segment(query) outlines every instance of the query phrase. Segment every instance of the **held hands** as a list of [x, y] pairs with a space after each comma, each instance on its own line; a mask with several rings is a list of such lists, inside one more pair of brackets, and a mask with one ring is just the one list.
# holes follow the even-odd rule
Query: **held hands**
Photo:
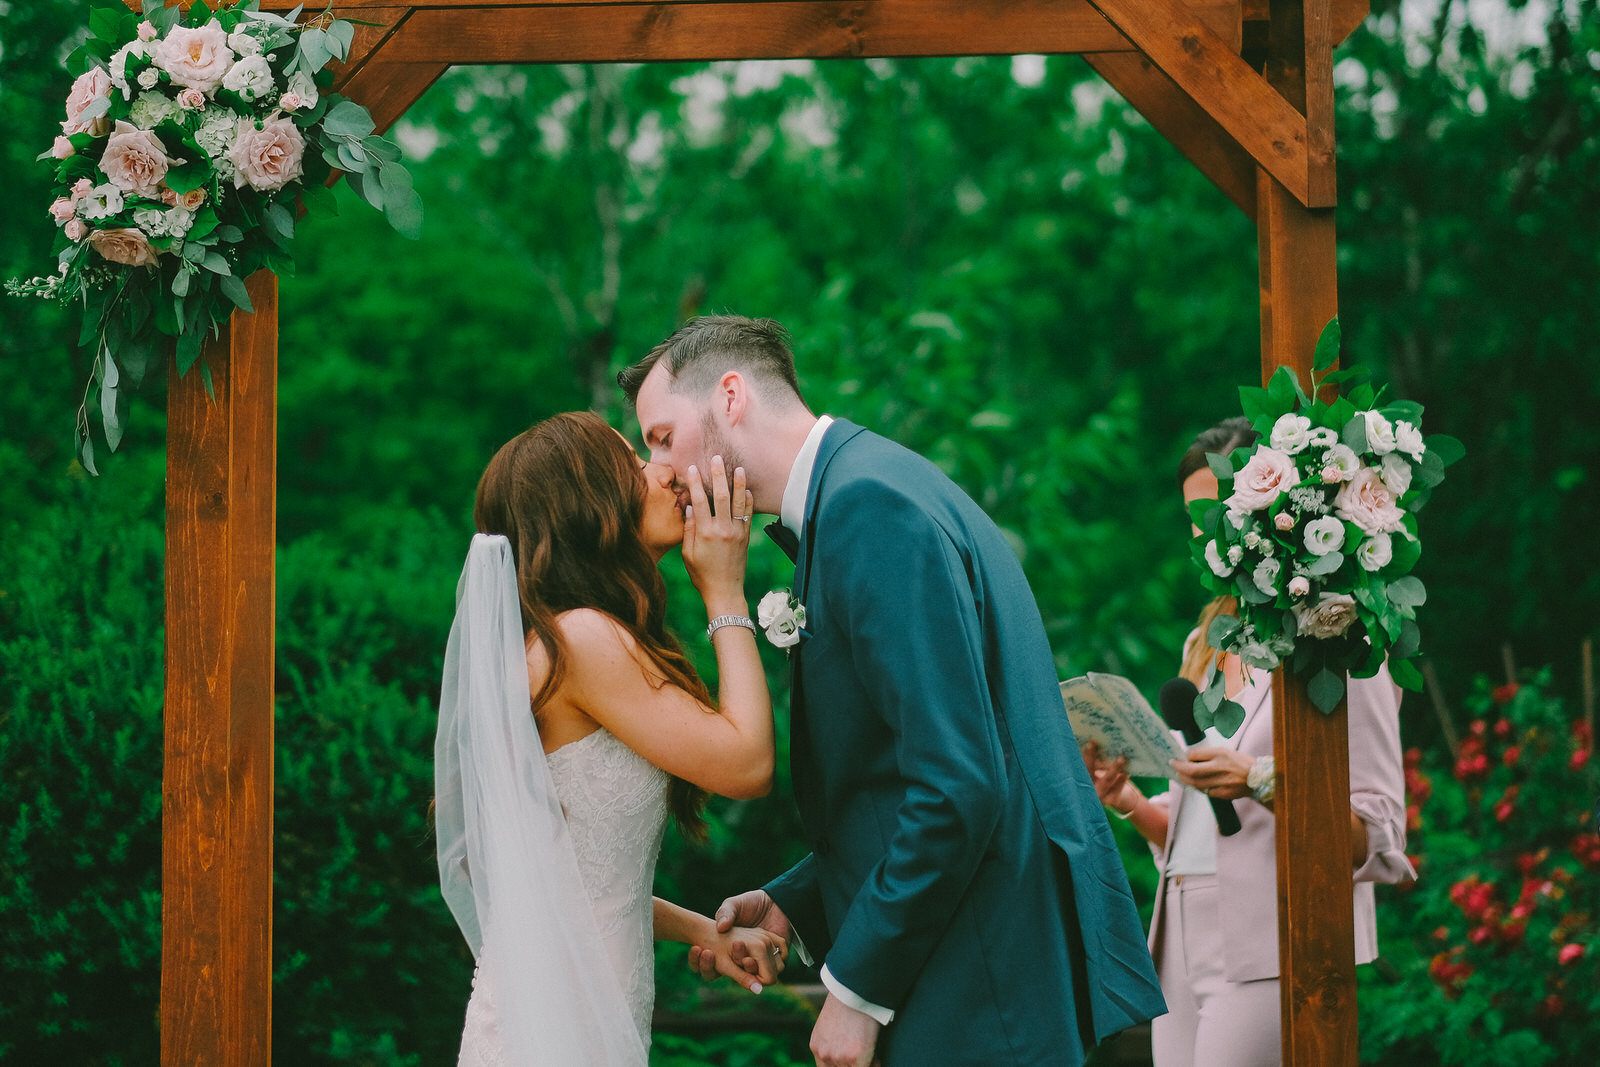
[[[765, 891], [757, 890], [726, 899], [715, 914], [717, 936], [729, 935], [729, 957], [741, 965], [746, 975], [759, 975], [758, 964], [763, 953], [770, 953], [770, 946], [774, 940], [785, 945], [776, 969], [780, 972], [788, 953], [787, 945], [792, 933], [790, 922]], [[708, 981], [726, 973], [749, 988], [750, 982], [721, 968], [721, 963], [713, 947], [697, 945], [691, 947], [688, 956], [689, 969]], [[748, 934], [752, 931], [770, 940], [756, 941], [754, 937], [735, 935]]]
[[[715, 973], [725, 975], [747, 988], [751, 993], [758, 994], [783, 971], [788, 953], [787, 942], [769, 931], [748, 927], [734, 927], [725, 932], [719, 930], [704, 938], [705, 946], [692, 946], [689, 952], [699, 954], [701, 967], [709, 966]], [[691, 969], [697, 969], [691, 961]]]
[[746, 486], [746, 477], [743, 467], [734, 469], [730, 483], [721, 455], [712, 457], [708, 488], [698, 467], [689, 467], [686, 479], [691, 500], [684, 517], [683, 559], [691, 580], [708, 604], [719, 595], [734, 596], [743, 605], [743, 584], [753, 508], [753, 496]]
[[1180, 783], [1198, 790], [1210, 797], [1220, 800], [1232, 800], [1252, 796], [1252, 791], [1247, 781], [1248, 772], [1255, 761], [1253, 757], [1224, 746], [1204, 744], [1188, 749], [1186, 758], [1173, 760], [1171, 764]]
[[1104, 759], [1095, 741], [1087, 740], [1080, 747], [1083, 758], [1102, 804], [1123, 815], [1129, 813], [1144, 796], [1133, 784], [1126, 772], [1127, 760], [1125, 755], [1110, 761]]

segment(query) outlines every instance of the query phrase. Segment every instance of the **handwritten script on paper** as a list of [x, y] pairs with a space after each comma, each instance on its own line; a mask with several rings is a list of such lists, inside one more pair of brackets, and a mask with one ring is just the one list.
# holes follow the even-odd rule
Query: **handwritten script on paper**
[[1173, 773], [1168, 761], [1184, 754], [1167, 726], [1130, 681], [1117, 675], [1090, 673], [1060, 683], [1060, 691], [1066, 711], [1079, 741], [1095, 740], [1106, 760], [1125, 754], [1128, 759], [1127, 771], [1131, 776], [1172, 778]]

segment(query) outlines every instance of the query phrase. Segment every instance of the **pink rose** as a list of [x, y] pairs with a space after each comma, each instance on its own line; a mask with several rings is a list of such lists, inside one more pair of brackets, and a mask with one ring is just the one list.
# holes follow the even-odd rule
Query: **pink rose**
[[156, 38], [158, 32], [152, 23], [147, 20], [139, 23], [137, 27], [137, 36], [139, 40], [148, 42]]
[[88, 232], [88, 228], [82, 220], [75, 218], [66, 223], [64, 230], [67, 237], [74, 242], [81, 242]]
[[299, 109], [302, 103], [299, 96], [293, 92], [287, 92], [280, 98], [279, 107], [287, 111], [293, 111]]
[[143, 233], [136, 229], [126, 228], [110, 230], [97, 230], [90, 237], [90, 243], [101, 256], [110, 261], [135, 266], [153, 266], [156, 262], [157, 254]]
[[1295, 523], [1295, 519], [1291, 513], [1287, 511], [1280, 511], [1276, 516], [1274, 521], [1276, 528], [1280, 531], [1288, 531], [1292, 529]]
[[1292, 458], [1283, 452], [1261, 446], [1250, 458], [1243, 469], [1235, 476], [1234, 491], [1225, 503], [1232, 512], [1247, 512], [1263, 509], [1271, 505], [1282, 492], [1294, 486], [1297, 481], [1297, 470]]
[[1377, 470], [1364, 466], [1340, 489], [1333, 502], [1335, 514], [1355, 524], [1370, 535], [1401, 530], [1404, 513], [1395, 503], [1395, 497], [1385, 484]]
[[138, 129], [126, 121], [118, 121], [114, 127], [101, 160], [101, 166], [110, 184], [128, 192], [153, 198], [166, 175], [170, 164], [176, 161], [169, 158], [162, 143], [152, 132]]
[[62, 123], [63, 133], [67, 135], [86, 132], [99, 136], [105, 132], [107, 121], [103, 114], [91, 119], [81, 119], [82, 113], [98, 100], [109, 96], [112, 81], [106, 69], [94, 67], [81, 75], [74, 81], [66, 103], [66, 121]]
[[197, 188], [184, 193], [176, 195], [176, 205], [190, 211], [197, 210], [205, 201], [207, 195], [204, 188]]
[[181, 109], [193, 111], [203, 110], [206, 105], [206, 98], [203, 92], [194, 88], [184, 88], [176, 95], [176, 103]]
[[91, 193], [94, 187], [94, 183], [88, 178], [80, 178], [74, 184], [71, 189], [71, 198], [75, 203], [87, 196]]
[[49, 208], [50, 213], [58, 225], [63, 225], [75, 216], [75, 203], [71, 198], [63, 197], [54, 201]]
[[226, 156], [238, 171], [239, 181], [261, 191], [273, 191], [300, 177], [304, 145], [303, 137], [292, 121], [279, 117], [269, 118], [259, 130], [248, 120], [240, 120], [238, 136]]
[[174, 84], [206, 92], [215, 90], [234, 61], [234, 55], [227, 45], [227, 34], [215, 19], [198, 28], [174, 27], [166, 38], [153, 46], [151, 59], [166, 72]]
[[1309, 580], [1304, 576], [1296, 576], [1289, 581], [1288, 591], [1291, 596], [1297, 598], [1306, 596], [1309, 592], [1310, 588]]
[[1336, 637], [1345, 633], [1357, 618], [1355, 599], [1348, 595], [1323, 593], [1315, 603], [1294, 605], [1293, 610], [1296, 617], [1298, 634], [1319, 639]]
[[72, 156], [76, 151], [68, 137], [64, 136], [56, 136], [53, 142], [52, 149], [52, 157], [58, 160], [63, 160]]
[[160, 191], [160, 200], [165, 206], [172, 207], [177, 205], [179, 201], [179, 195], [173, 190], [167, 187], [163, 186]]

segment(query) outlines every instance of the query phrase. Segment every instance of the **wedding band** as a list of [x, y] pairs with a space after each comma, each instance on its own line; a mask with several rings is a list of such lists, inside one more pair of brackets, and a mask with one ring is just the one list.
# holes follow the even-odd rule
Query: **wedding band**
[[748, 524], [751, 520], [751, 516], [746, 515], [744, 516], [735, 516], [736, 520], [741, 521]]
[[776, 957], [781, 954], [781, 950], [780, 946], [774, 945], [769, 947], [769, 956]]

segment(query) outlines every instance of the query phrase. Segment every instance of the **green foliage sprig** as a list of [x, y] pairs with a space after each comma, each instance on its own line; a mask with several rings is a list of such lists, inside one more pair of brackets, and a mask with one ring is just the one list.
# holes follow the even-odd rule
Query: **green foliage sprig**
[[244, 280], [260, 269], [292, 274], [296, 199], [308, 211], [334, 211], [327, 183], [334, 168], [403, 235], [419, 235], [422, 204], [395, 144], [376, 135], [367, 109], [328, 91], [334, 78], [327, 64], [348, 59], [355, 26], [326, 12], [301, 23], [299, 6], [285, 17], [260, 11], [256, 0], [211, 8], [202, 0], [185, 13], [158, 0], [144, 0], [142, 19], [116, 0], [94, 0], [87, 39], [66, 61], [77, 77], [68, 99], [62, 134], [40, 158], [55, 167], [58, 268], [55, 275], [8, 283], [10, 292], [83, 303], [84, 319], [79, 341], [96, 353], [77, 424], [77, 453], [86, 470], [96, 474], [88, 397], [96, 389], [106, 445], [115, 451], [126, 427], [127, 389], [138, 387], [166, 338], [174, 338], [177, 369], [183, 375], [197, 362], [206, 333], [216, 335], [235, 309], [253, 311]]
[[[1427, 599], [1423, 583], [1410, 573], [1421, 553], [1415, 515], [1443, 479], [1445, 467], [1465, 454], [1459, 442], [1442, 434], [1423, 439], [1421, 404], [1382, 398], [1359, 367], [1328, 373], [1339, 354], [1340, 328], [1335, 317], [1318, 340], [1309, 395], [1288, 366], [1279, 369], [1264, 388], [1241, 388], [1241, 403], [1259, 440], [1228, 455], [1207, 454], [1219, 484], [1219, 500], [1194, 500], [1189, 511], [1198, 530], [1190, 550], [1208, 589], [1239, 599], [1239, 614], [1218, 616], [1205, 638], [1213, 647], [1239, 655], [1248, 666], [1270, 670], [1283, 663], [1305, 680], [1314, 705], [1330, 713], [1344, 696], [1346, 674], [1369, 678], [1386, 663], [1399, 684], [1420, 690], [1422, 678], [1412, 661], [1421, 646], [1415, 611]], [[1222, 672], [1216, 670], [1196, 703], [1197, 721], [1231, 735], [1244, 719], [1243, 708], [1224, 697]], [[1349, 394], [1327, 402], [1316, 397], [1321, 388], [1348, 385]]]

